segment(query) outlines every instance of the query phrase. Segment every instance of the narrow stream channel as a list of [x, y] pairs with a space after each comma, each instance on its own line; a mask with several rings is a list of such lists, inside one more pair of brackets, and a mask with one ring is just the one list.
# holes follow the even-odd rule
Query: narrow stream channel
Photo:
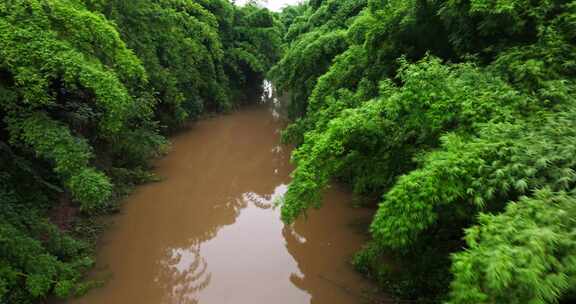
[[191, 129], [172, 138], [172, 151], [157, 163], [157, 173], [165, 179], [161, 182], [141, 186], [127, 200], [120, 215], [114, 217], [112, 227], [104, 234], [97, 258], [97, 271], [110, 274], [110, 278], [105, 285], [70, 303], [93, 304], [183, 304], [191, 303], [210, 304], [309, 303], [320, 304], [361, 303], [361, 295], [370, 285], [354, 271], [349, 262], [351, 256], [366, 239], [351, 225], [355, 222], [369, 219], [369, 211], [351, 208], [349, 194], [336, 186], [332, 187], [325, 197], [325, 208], [310, 212], [307, 220], [302, 219], [287, 227], [281, 222], [278, 208], [274, 208], [274, 201], [286, 191], [292, 168], [289, 162], [290, 149], [279, 142], [279, 133], [285, 124], [280, 116], [278, 99], [266, 90], [261, 102], [247, 106], [231, 114], [206, 119], [195, 124]]

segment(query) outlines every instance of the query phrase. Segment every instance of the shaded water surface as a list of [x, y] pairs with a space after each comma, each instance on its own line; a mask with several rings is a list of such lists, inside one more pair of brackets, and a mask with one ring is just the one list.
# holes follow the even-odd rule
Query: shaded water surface
[[231, 114], [207, 119], [195, 124], [191, 129], [174, 137], [171, 152], [157, 163], [157, 173], [165, 179], [161, 182], [142, 186], [128, 198], [121, 214], [114, 218], [111, 229], [104, 235], [97, 259], [97, 272], [110, 274], [110, 279], [103, 288], [94, 289], [85, 296], [72, 302], [86, 304], [174, 304], [195, 303], [208, 304], [309, 303], [322, 304], [359, 303], [361, 294], [368, 285], [352, 268], [348, 261], [353, 253], [364, 241], [364, 237], [351, 227], [352, 223], [371, 217], [366, 211], [351, 208], [349, 194], [337, 187], [332, 187], [325, 196], [325, 208], [309, 213], [308, 220], [300, 220], [292, 226], [286, 226], [281, 222], [278, 209], [273, 206], [276, 199], [285, 193], [292, 168], [289, 162], [290, 148], [279, 144], [279, 132], [284, 125], [278, 113], [278, 100], [269, 95], [258, 104], [247, 106]]

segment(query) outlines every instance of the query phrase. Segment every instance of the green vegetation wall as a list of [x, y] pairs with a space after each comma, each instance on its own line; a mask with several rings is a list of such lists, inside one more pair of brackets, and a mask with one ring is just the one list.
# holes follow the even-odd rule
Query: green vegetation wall
[[82, 240], [87, 234], [59, 219], [61, 214], [79, 213], [84, 219], [115, 208], [115, 203], [131, 184], [148, 179], [148, 161], [160, 153], [168, 143], [162, 134], [207, 111], [224, 111], [232, 108], [245, 90], [261, 79], [277, 58], [280, 42], [278, 22], [270, 12], [254, 5], [239, 8], [225, 0], [172, 1], [60, 0], [9, 0], [0, 3], [0, 303], [31, 303], [51, 295], [63, 297], [82, 292], [89, 286], [80, 280], [82, 273], [92, 265], [89, 242]]
[[[280, 19], [285, 29], [285, 54], [270, 73], [282, 89], [292, 92], [291, 112], [294, 123], [284, 132], [284, 139], [299, 145], [293, 156], [296, 168], [282, 208], [283, 220], [291, 222], [311, 207], [320, 207], [322, 192], [333, 178], [349, 183], [360, 202], [379, 202], [370, 230], [373, 239], [353, 260], [358, 268], [406, 299], [455, 303], [556, 303], [569, 298], [576, 289], [576, 146], [576, 1], [448, 0], [318, 0], [285, 9]], [[397, 272], [383, 262], [384, 258], [400, 265]]]

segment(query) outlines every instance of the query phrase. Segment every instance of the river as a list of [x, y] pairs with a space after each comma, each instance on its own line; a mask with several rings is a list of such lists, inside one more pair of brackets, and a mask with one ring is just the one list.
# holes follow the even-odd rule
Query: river
[[280, 113], [280, 102], [271, 92], [269, 83], [259, 102], [248, 105], [230, 114], [205, 119], [196, 123], [188, 130], [173, 137], [171, 152], [156, 163], [156, 172], [164, 180], [139, 187], [124, 203], [121, 213], [113, 218], [110, 229], [104, 234], [99, 246], [95, 276], [109, 274], [109, 278], [103, 287], [94, 289], [83, 297], [69, 302], [85, 304], [182, 304], [193, 303], [208, 304], [311, 303], [318, 304], [361, 303], [361, 296], [371, 285], [355, 272], [349, 262], [352, 255], [365, 241], [365, 236], [354, 228], [354, 223], [369, 221], [370, 211], [350, 207], [350, 194], [336, 185], [327, 190], [323, 209], [310, 211], [308, 217], [286, 227], [282, 222], [274, 202], [286, 192], [293, 168], [289, 161], [291, 149], [280, 144], [279, 134], [285, 124]]

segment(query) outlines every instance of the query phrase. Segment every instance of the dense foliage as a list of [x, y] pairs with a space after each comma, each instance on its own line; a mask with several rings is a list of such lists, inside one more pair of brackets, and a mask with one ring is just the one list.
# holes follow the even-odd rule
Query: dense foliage
[[0, 2], [0, 303], [29, 303], [53, 294], [64, 297], [83, 291], [86, 287], [80, 280], [83, 271], [91, 266], [90, 247], [59, 214], [69, 209], [77, 209], [85, 216], [109, 210], [128, 185], [147, 178], [148, 161], [162, 151], [166, 144], [163, 134], [165, 128], [175, 128], [209, 110], [229, 110], [241, 98], [240, 93], [261, 79], [277, 58], [280, 42], [279, 23], [272, 13], [253, 4], [238, 8], [226, 0], [154, 0], [132, 1], [110, 0], [12, 0]]
[[[292, 92], [291, 114], [295, 121], [285, 132], [284, 139], [299, 145], [293, 156], [296, 168], [282, 208], [283, 220], [291, 222], [311, 207], [319, 207], [323, 191], [334, 178], [350, 183], [359, 200], [369, 202], [381, 197], [370, 231], [373, 239], [354, 260], [357, 267], [387, 286], [394, 275], [400, 295], [416, 299], [442, 299], [450, 303], [557, 303], [576, 291], [576, 233], [575, 193], [576, 177], [576, 99], [576, 1], [437, 0], [317, 0], [286, 9], [280, 19], [285, 29], [285, 54], [271, 72], [281, 88]], [[381, 262], [383, 256], [405, 262], [400, 275]]]

